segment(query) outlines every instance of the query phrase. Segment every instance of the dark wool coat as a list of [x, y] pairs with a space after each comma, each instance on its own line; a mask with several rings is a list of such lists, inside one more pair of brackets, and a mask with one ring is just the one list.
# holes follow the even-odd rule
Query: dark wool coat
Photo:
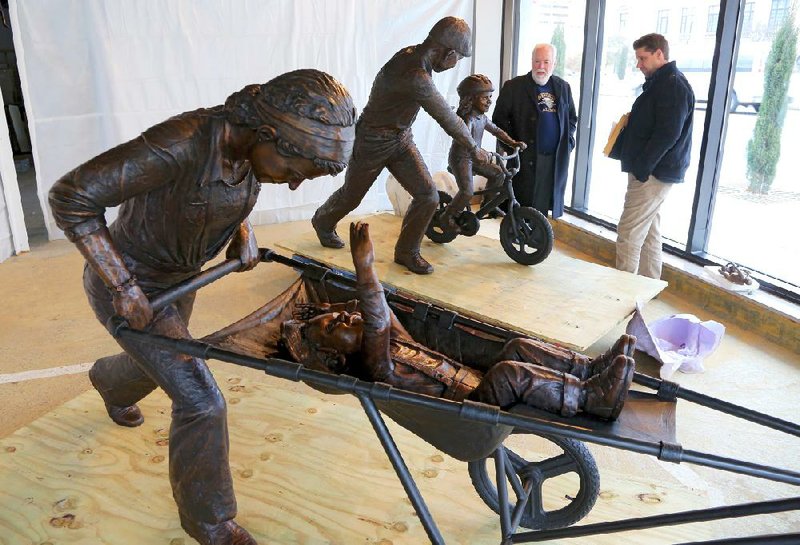
[[627, 126], [624, 131], [620, 157], [622, 171], [633, 174], [636, 179], [643, 182], [651, 175], [663, 182], [673, 183], [682, 182], [689, 165], [692, 140], [692, 129], [695, 100], [693, 90], [673, 61], [664, 65], [645, 81], [642, 94], [635, 100]]
[[[492, 121], [516, 140], [525, 142], [528, 147], [522, 154], [521, 168], [514, 180], [518, 183], [520, 177], [523, 184], [533, 184], [535, 179], [537, 126], [538, 112], [536, 101], [536, 85], [532, 78], [531, 71], [526, 74], [515, 77], [505, 83], [500, 91], [492, 117]], [[564, 205], [564, 196], [567, 182], [570, 154], [575, 145], [575, 134], [577, 123], [577, 116], [569, 84], [558, 76], [551, 76], [550, 81], [557, 99], [558, 120], [560, 135], [554, 162], [554, 183], [552, 213], [553, 219], [563, 215]]]

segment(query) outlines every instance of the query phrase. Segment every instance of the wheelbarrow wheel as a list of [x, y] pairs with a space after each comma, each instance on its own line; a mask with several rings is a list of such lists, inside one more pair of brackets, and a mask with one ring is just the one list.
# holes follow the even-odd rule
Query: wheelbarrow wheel
[[439, 204], [426, 230], [426, 236], [431, 240], [436, 243], [442, 244], [450, 242], [456, 238], [458, 234], [456, 231], [452, 231], [444, 229], [440, 222], [440, 218], [446, 207], [452, 201], [452, 197], [447, 193], [443, 191], [439, 191]]
[[[519, 522], [520, 526], [530, 529], [554, 529], [573, 525], [587, 515], [594, 506], [600, 490], [599, 473], [593, 457], [584, 444], [576, 440], [554, 436], [537, 436], [525, 435], [528, 441], [534, 438], [548, 442], [545, 456], [537, 455], [540, 460], [530, 462], [503, 445], [499, 446], [496, 455], [504, 456], [510, 513], [520, 500], [527, 498], [527, 504], [524, 508]], [[481, 460], [469, 462], [468, 469], [473, 484], [479, 496], [496, 513], [501, 513], [497, 490], [495, 465], [486, 462], [495, 459], [492, 455]], [[567, 485], [566, 481], [575, 478], [568, 473], [575, 473], [578, 477], [577, 490], [574, 482]], [[545, 490], [546, 483], [554, 490], [548, 494]], [[564, 486], [568, 486], [571, 491], [564, 493]]]
[[552, 250], [554, 238], [552, 228], [547, 219], [543, 214], [534, 208], [521, 206], [515, 209], [504, 217], [500, 226], [500, 242], [505, 252], [512, 260], [524, 265], [535, 265], [545, 260]]

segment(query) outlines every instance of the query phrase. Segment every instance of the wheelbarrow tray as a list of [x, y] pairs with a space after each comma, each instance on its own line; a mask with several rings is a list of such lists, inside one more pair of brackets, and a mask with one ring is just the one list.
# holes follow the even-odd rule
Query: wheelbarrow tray
[[[282, 293], [246, 317], [202, 339], [209, 344], [244, 355], [260, 358], [281, 356], [280, 327], [282, 322], [291, 319], [293, 310], [300, 303], [342, 303], [356, 298], [355, 289], [346, 282], [350, 274], [332, 268], [321, 274], [305, 273]], [[387, 288], [390, 307], [414, 339], [450, 357], [484, 371], [490, 367], [506, 340], [520, 335], [511, 331], [466, 318]], [[452, 457], [467, 463], [490, 456], [514, 430], [513, 426], [484, 424], [460, 420], [447, 413], [426, 407], [376, 400], [379, 410], [397, 423]], [[671, 442], [675, 441], [675, 403], [659, 400], [651, 394], [632, 392], [617, 422], [607, 422], [588, 416], [564, 418], [555, 414], [520, 405], [513, 408], [513, 413], [541, 419], [557, 421], [576, 428], [599, 431], [625, 437]]]

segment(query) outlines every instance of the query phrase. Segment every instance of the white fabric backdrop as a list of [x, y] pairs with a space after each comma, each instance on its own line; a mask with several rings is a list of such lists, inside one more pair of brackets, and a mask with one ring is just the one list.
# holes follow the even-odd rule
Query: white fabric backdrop
[[0, 262], [6, 259], [14, 253], [13, 241], [11, 237], [11, 232], [8, 211], [3, 192], [4, 185], [1, 176], [0, 179]]
[[[14, 254], [29, 250], [29, 244], [24, 222], [24, 215], [12, 151], [7, 121], [5, 115], [0, 115], [0, 263]], [[3, 98], [0, 94], [0, 113], [4, 108]]]
[[[374, 75], [393, 54], [404, 46], [420, 43], [436, 20], [448, 15], [460, 16], [473, 25], [473, 0], [451, 0], [428, 2], [401, 0], [145, 0], [126, 2], [113, 0], [12, 0], [10, 5], [15, 44], [26, 103], [39, 188], [50, 239], [64, 236], [53, 222], [46, 200], [47, 191], [62, 174], [101, 152], [134, 137], [153, 124], [180, 112], [222, 103], [229, 94], [250, 83], [264, 82], [281, 73], [298, 68], [317, 68], [331, 73], [349, 89], [359, 111], [364, 108]], [[307, 182], [293, 193], [284, 186], [264, 187], [251, 218], [256, 224], [309, 218], [318, 205], [344, 181], [342, 175]], [[450, 140], [441, 128], [422, 111], [414, 127], [415, 140], [432, 172], [444, 168]], [[453, 106], [457, 103], [456, 84], [471, 71], [468, 59], [452, 70], [434, 76], [436, 85]], [[385, 171], [357, 211], [364, 212], [391, 208], [385, 193]]]

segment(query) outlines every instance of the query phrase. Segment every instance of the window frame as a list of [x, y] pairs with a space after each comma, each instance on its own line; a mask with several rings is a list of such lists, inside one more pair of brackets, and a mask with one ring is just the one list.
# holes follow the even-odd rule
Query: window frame
[[[691, 218], [684, 248], [665, 241], [664, 251], [703, 266], [718, 264], [721, 259], [707, 253], [710, 232], [723, 158], [723, 151], [728, 119], [728, 110], [732, 96], [732, 84], [739, 45], [744, 33], [744, 21], [746, 13], [752, 14], [752, 2], [747, 0], [723, 0], [708, 7], [709, 22], [712, 15], [716, 18], [714, 32], [716, 37], [711, 70], [711, 81], [705, 118]], [[604, 33], [606, 0], [586, 2], [583, 55], [578, 108], [579, 115], [575, 149], [573, 153], [572, 186], [572, 200], [564, 206], [569, 213], [616, 231], [616, 225], [590, 214], [588, 208], [588, 198], [591, 181], [591, 157], [594, 146], [596, 125], [595, 120], [599, 98], [595, 92], [600, 78]], [[774, 283], [759, 276], [759, 281], [763, 290], [800, 305], [800, 288], [785, 283], [778, 279]], [[515, 39], [512, 53], [506, 50], [503, 55], [503, 65], [507, 67], [508, 55], [516, 58], [518, 43]], [[519, 7], [521, 0], [512, 0], [516, 16], [513, 21], [515, 30], [519, 25]]]
[[691, 35], [693, 29], [694, 15], [695, 7], [683, 7], [681, 12], [680, 29], [680, 36], [687, 36]]
[[657, 11], [656, 22], [656, 32], [665, 35], [669, 33], [669, 19], [671, 9], [661, 9]]

